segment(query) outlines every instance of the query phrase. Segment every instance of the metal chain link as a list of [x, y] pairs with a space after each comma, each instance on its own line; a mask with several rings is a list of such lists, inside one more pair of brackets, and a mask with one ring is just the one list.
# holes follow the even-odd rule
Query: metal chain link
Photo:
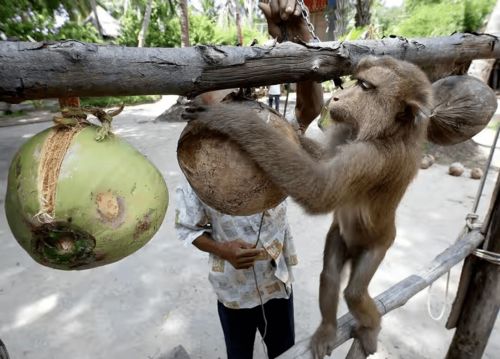
[[301, 8], [301, 14], [306, 23], [309, 32], [313, 37], [315, 41], [321, 41], [315, 33], [314, 25], [310, 22], [310, 16], [309, 11], [303, 0], [297, 0], [297, 2]]

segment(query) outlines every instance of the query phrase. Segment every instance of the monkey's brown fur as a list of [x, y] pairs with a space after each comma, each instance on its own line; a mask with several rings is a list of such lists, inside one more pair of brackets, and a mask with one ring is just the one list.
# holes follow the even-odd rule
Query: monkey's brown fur
[[306, 138], [301, 139], [303, 147], [299, 149], [249, 111], [244, 113], [224, 104], [202, 108], [191, 108], [185, 117], [198, 120], [201, 128], [205, 126], [230, 136], [258, 163], [271, 179], [310, 213], [334, 212], [334, 219], [326, 238], [323, 269], [320, 280], [320, 306], [322, 321], [312, 339], [312, 349], [316, 359], [330, 354], [335, 344], [336, 330], [336, 314], [339, 294], [340, 276], [343, 267], [350, 259], [351, 269], [349, 281], [344, 293], [347, 304], [358, 323], [356, 335], [367, 355], [376, 351], [381, 319], [374, 302], [368, 294], [368, 285], [396, 234], [395, 213], [400, 200], [418, 170], [421, 157], [421, 147], [426, 131], [428, 113], [431, 106], [431, 85], [424, 73], [414, 65], [388, 57], [367, 57], [360, 62], [355, 73], [359, 85], [341, 92], [330, 104], [331, 117], [336, 123], [329, 136], [330, 142], [324, 147]]

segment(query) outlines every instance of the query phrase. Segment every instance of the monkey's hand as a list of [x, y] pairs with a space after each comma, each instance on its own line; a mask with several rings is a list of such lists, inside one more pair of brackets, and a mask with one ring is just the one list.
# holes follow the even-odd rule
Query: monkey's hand
[[236, 269], [246, 269], [252, 267], [255, 261], [262, 257], [264, 249], [257, 249], [252, 245], [241, 240], [237, 239], [237, 240], [226, 242], [220, 243], [220, 246], [218, 255], [223, 259], [227, 261]]
[[311, 348], [313, 355], [313, 359], [322, 359], [326, 356], [329, 356], [333, 350], [336, 338], [336, 325], [322, 323], [317, 329], [313, 336], [311, 340]]
[[268, 3], [260, 2], [258, 6], [263, 12], [267, 21], [269, 34], [279, 42], [286, 41], [301, 41], [306, 42], [312, 39], [312, 35], [308, 31], [306, 23], [302, 16], [302, 9], [296, 0], [269, 0]]

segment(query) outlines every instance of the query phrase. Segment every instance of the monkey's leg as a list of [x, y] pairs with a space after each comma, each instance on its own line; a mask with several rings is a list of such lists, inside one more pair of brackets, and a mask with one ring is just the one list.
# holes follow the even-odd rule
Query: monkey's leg
[[314, 358], [319, 359], [331, 354], [335, 343], [337, 324], [337, 319], [336, 319], [341, 277], [341, 272], [347, 258], [347, 249], [344, 241], [339, 231], [338, 225], [334, 222], [329, 231], [326, 240], [324, 254], [324, 264], [320, 279], [319, 303], [322, 316], [322, 321], [311, 340], [311, 346]]
[[344, 292], [345, 298], [350, 311], [357, 320], [359, 326], [356, 332], [356, 336], [360, 341], [366, 355], [374, 354], [377, 349], [377, 339], [380, 329], [381, 317], [373, 300], [368, 293], [368, 285], [385, 255], [386, 247], [377, 247], [364, 250], [352, 258], [352, 268], [351, 273], [347, 287]]

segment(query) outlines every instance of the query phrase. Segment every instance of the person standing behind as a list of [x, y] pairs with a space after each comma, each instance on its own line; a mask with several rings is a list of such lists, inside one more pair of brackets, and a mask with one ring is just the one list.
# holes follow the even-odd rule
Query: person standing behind
[[281, 93], [281, 88], [280, 84], [276, 84], [268, 87], [268, 103], [270, 107], [273, 107], [273, 103], [274, 101], [275, 110], [279, 112], [280, 97]]
[[217, 308], [225, 340], [228, 359], [252, 359], [256, 330], [259, 331], [266, 345], [268, 358], [275, 358], [291, 347], [295, 341], [291, 266], [298, 263], [286, 215], [286, 205], [284, 201], [276, 207], [254, 215], [246, 216], [233, 216], [221, 213], [202, 202], [189, 184], [185, 182], [176, 189], [176, 218], [175, 225], [178, 237], [187, 245], [192, 244], [200, 250], [209, 253], [209, 280], [217, 296]]

